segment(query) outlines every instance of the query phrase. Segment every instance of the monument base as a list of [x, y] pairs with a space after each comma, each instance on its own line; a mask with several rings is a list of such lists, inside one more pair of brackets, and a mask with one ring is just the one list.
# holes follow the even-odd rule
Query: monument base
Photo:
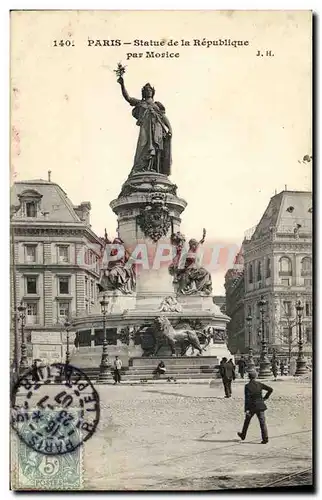
[[159, 357], [143, 358], [133, 358], [129, 360], [129, 368], [125, 375], [124, 379], [136, 381], [145, 380], [152, 380], [158, 378], [154, 373], [161, 359], [165, 365], [166, 370], [165, 374], [161, 375], [159, 379], [173, 379], [177, 380], [190, 379], [209, 379], [218, 377], [220, 360], [214, 356], [201, 356], [195, 357], [185, 356], [181, 357], [157, 356]]
[[208, 356], [215, 356], [219, 358], [220, 360], [224, 357], [228, 358], [227, 359], [227, 360], [232, 359], [235, 364], [234, 356], [230, 352], [227, 347], [226, 343], [214, 343], [211, 338], [210, 343], [206, 349], [204, 353]]

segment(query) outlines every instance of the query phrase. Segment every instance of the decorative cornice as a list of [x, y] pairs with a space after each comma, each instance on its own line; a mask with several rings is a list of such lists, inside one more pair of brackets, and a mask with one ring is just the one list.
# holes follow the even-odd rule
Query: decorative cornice
[[89, 273], [98, 279], [99, 277], [99, 273], [97, 273], [91, 269], [89, 267], [75, 264], [54, 264], [56, 263], [45, 264], [35, 263], [37, 264], [21, 263], [23, 264], [16, 263], [16, 268], [18, 271], [25, 272], [49, 271], [60, 272], [63, 274], [69, 271], [76, 273], [82, 271]]
[[11, 226], [15, 235], [20, 236], [28, 235], [45, 236], [71, 236], [86, 237], [91, 243], [95, 243], [102, 246], [102, 241], [90, 228], [82, 223], [78, 224], [72, 224], [64, 225], [64, 223], [55, 222], [51, 223], [29, 222], [31, 221], [12, 221]]

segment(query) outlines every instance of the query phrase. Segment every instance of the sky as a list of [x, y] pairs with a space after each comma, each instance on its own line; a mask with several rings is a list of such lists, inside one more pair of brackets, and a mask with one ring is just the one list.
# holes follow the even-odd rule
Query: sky
[[[11, 117], [12, 137], [11, 160], [11, 182], [38, 178], [47, 179], [47, 172], [51, 169], [51, 179], [62, 187], [75, 205], [88, 200], [92, 203], [91, 220], [93, 230], [102, 236], [105, 228], [112, 237], [116, 235], [117, 221], [108, 204], [117, 196], [132, 167], [139, 128], [131, 114], [131, 107], [123, 100], [114, 71], [119, 61], [126, 65], [125, 83], [130, 95], [139, 99], [143, 84], [150, 82], [156, 89], [155, 99], [164, 105], [173, 130], [172, 148], [173, 159], [171, 180], [178, 185], [178, 195], [187, 201], [188, 205], [182, 215], [181, 231], [189, 238], [200, 238], [204, 226], [207, 230], [207, 238], [212, 241], [240, 244], [246, 231], [258, 223], [271, 197], [285, 188], [292, 190], [311, 190], [311, 165], [299, 162], [305, 154], [311, 154], [311, 69], [311, 14], [307, 11], [143, 12], [109, 11], [39, 12], [25, 11], [12, 13], [11, 28]], [[152, 47], [137, 47], [132, 44], [136, 40], [178, 41], [178, 46]], [[213, 276], [214, 294], [223, 294], [225, 268], [220, 268]], [[207, 46], [207, 42], [221, 39], [249, 42], [241, 46]], [[179, 57], [154, 59], [146, 57], [146, 51], [179, 53]], [[89, 40], [121, 40], [122, 46], [89, 46]], [[59, 46], [59, 40], [71, 40], [71, 46]], [[142, 57], [127, 58], [127, 53], [142, 53]], [[189, 41], [191, 45], [181, 46], [181, 40]]]

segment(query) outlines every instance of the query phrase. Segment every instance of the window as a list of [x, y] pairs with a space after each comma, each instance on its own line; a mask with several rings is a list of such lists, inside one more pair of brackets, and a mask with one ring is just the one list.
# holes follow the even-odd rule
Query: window
[[267, 258], [266, 263], [266, 278], [272, 277], [271, 276], [271, 262], [270, 258]]
[[29, 294], [37, 294], [37, 277], [27, 277], [26, 280], [26, 293]]
[[311, 304], [310, 302], [306, 302], [305, 305], [305, 316], [311, 316], [312, 314], [312, 309]]
[[282, 334], [282, 340], [284, 344], [289, 344], [292, 340], [292, 333], [289, 327], [283, 327]]
[[37, 211], [36, 206], [36, 202], [32, 201], [30, 202], [26, 202], [26, 216], [29, 217], [36, 217]]
[[290, 301], [284, 301], [283, 304], [283, 309], [286, 316], [291, 316], [292, 312], [292, 302]]
[[284, 286], [289, 286], [290, 284], [290, 280], [288, 279], [281, 279], [281, 284]]
[[305, 332], [306, 334], [306, 340], [308, 343], [312, 343], [312, 331], [311, 327], [307, 327]]
[[69, 262], [69, 247], [66, 245], [59, 245], [58, 248], [58, 261], [61, 262]]
[[85, 277], [85, 295], [87, 298], [89, 294], [89, 290], [88, 277]]
[[37, 304], [36, 302], [32, 302], [28, 303], [27, 301], [26, 306], [26, 324], [36, 324], [37, 322]]
[[25, 261], [29, 263], [35, 263], [36, 261], [36, 245], [26, 245], [25, 248]]
[[62, 277], [60, 278], [59, 279], [59, 294], [69, 294], [69, 277]]
[[249, 283], [253, 283], [253, 265], [251, 264], [249, 264]]
[[257, 302], [256, 309], [256, 319], [261, 319], [260, 306]]
[[91, 291], [91, 299], [93, 302], [95, 298], [94, 293], [95, 295], [94, 282], [92, 279], [90, 283]]
[[69, 302], [59, 302], [58, 305], [58, 319], [60, 320], [64, 320], [68, 319], [69, 315]]
[[312, 261], [310, 257], [304, 257], [301, 262], [301, 275], [304, 276], [310, 276], [312, 273]]
[[291, 260], [287, 257], [282, 257], [279, 262], [279, 274], [283, 276], [291, 276], [292, 274], [292, 265]]
[[259, 261], [257, 265], [257, 281], [261, 281], [262, 277], [261, 268], [261, 262]]
[[304, 285], [307, 286], [311, 287], [312, 285], [312, 280], [310, 279], [304, 279]]

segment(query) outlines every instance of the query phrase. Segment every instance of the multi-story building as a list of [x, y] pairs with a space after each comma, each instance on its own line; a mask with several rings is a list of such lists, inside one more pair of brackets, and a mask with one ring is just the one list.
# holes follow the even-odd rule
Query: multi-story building
[[218, 295], [213, 297], [213, 301], [220, 309], [222, 313], [226, 314], [226, 297], [224, 296]]
[[14, 250], [14, 263], [11, 275], [11, 302], [13, 307], [23, 301], [26, 308], [25, 329], [29, 356], [61, 360], [62, 355], [63, 335], [63, 325], [68, 317], [90, 314], [96, 300], [98, 276], [102, 241], [92, 230], [90, 223], [90, 214], [91, 206], [89, 202], [83, 202], [78, 206], [74, 206], [60, 186], [48, 180], [33, 180], [14, 183], [11, 192], [11, 224], [12, 246]]
[[[303, 329], [306, 352], [310, 352], [312, 339], [312, 196], [310, 192], [284, 191], [272, 197], [264, 214], [249, 240], [245, 240], [243, 244], [245, 295], [244, 299], [245, 317], [252, 316], [251, 337], [252, 345], [259, 348], [261, 338], [258, 334], [260, 326], [260, 315], [258, 303], [262, 295], [266, 301], [265, 312], [265, 335], [269, 345], [283, 352], [297, 349], [297, 329], [296, 304], [300, 299], [304, 307], [303, 314]], [[248, 342], [246, 335], [246, 347]]]
[[244, 269], [242, 252], [242, 248], [236, 257], [233, 268], [228, 270], [225, 276], [225, 282], [226, 298], [225, 305], [226, 313], [231, 319], [227, 326], [227, 344], [230, 351], [234, 354], [245, 351], [245, 325], [244, 302], [245, 289], [244, 276]]
[[[250, 343], [255, 350], [259, 351], [261, 339], [259, 334], [261, 326], [260, 309], [259, 302], [262, 295], [266, 303], [264, 310], [265, 337], [270, 349], [275, 348], [278, 352], [291, 354], [297, 350], [298, 321], [296, 311], [296, 304], [300, 300], [303, 306], [303, 330], [306, 354], [310, 354], [312, 339], [312, 194], [308, 192], [286, 191], [286, 190], [272, 197], [265, 212], [258, 225], [248, 233], [243, 242], [242, 249], [233, 269], [228, 270], [225, 277], [226, 299], [226, 313], [232, 319], [227, 326], [229, 348], [234, 352], [247, 352]], [[247, 323], [248, 316], [252, 318], [251, 323]]]

